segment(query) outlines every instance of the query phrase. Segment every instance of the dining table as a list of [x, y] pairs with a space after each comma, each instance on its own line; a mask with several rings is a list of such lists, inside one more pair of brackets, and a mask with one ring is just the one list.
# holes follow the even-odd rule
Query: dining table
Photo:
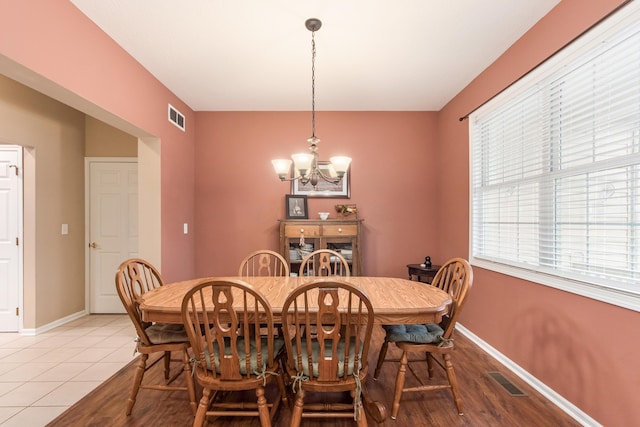
[[[298, 287], [313, 281], [330, 281], [337, 280], [349, 283], [359, 288], [368, 296], [374, 311], [374, 322], [378, 324], [400, 324], [439, 323], [451, 303], [450, 295], [437, 288], [424, 283], [401, 278], [353, 276], [349, 277], [320, 277], [304, 276], [266, 277], [256, 276], [254, 277], [206, 277], [171, 283], [145, 293], [142, 297], [139, 305], [142, 319], [147, 322], [182, 323], [181, 306], [184, 295], [194, 286], [201, 283], [216, 280], [242, 280], [261, 292], [272, 307], [274, 323], [280, 323], [283, 305], [288, 294]], [[384, 404], [371, 399], [363, 386], [362, 399], [365, 410], [376, 422], [383, 422], [387, 417], [387, 410]]]

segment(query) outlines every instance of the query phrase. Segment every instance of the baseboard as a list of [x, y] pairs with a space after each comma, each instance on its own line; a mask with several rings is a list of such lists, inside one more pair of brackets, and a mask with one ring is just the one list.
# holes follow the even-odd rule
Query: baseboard
[[455, 329], [477, 345], [504, 366], [536, 390], [583, 426], [596, 427], [602, 427], [602, 425], [588, 415], [535, 377], [484, 341], [458, 322]]
[[31, 336], [40, 334], [65, 324], [89, 314], [86, 310], [81, 311], [62, 318], [50, 323], [34, 329], [21, 329], [19, 333], [23, 335]]

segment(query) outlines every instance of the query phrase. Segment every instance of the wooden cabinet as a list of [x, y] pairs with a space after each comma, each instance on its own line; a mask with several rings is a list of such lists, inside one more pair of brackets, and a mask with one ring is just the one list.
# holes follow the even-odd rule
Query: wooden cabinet
[[341, 253], [350, 265], [351, 275], [358, 276], [362, 275], [361, 266], [362, 255], [361, 250], [361, 219], [356, 219], [300, 220], [280, 220], [280, 252], [288, 262], [292, 273], [297, 273], [302, 260], [306, 254], [318, 249], [331, 249]]

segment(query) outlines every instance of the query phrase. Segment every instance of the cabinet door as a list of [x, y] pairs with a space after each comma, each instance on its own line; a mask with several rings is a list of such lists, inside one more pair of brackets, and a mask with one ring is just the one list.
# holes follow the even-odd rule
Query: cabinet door
[[357, 255], [357, 248], [355, 244], [355, 238], [346, 236], [342, 237], [323, 237], [321, 244], [324, 248], [332, 250], [341, 254], [345, 259], [349, 265], [351, 274], [354, 275], [358, 275], [357, 265], [354, 266], [354, 250]]
[[320, 226], [315, 225], [301, 224], [286, 224], [284, 227], [284, 241], [283, 254], [289, 263], [291, 273], [297, 275], [301, 264], [302, 259], [312, 252], [322, 247], [320, 236], [321, 232]]

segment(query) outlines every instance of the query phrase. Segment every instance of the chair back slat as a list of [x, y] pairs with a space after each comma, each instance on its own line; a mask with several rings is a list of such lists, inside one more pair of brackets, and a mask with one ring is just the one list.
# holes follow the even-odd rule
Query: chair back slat
[[[338, 309], [339, 302], [337, 288], [329, 289], [319, 289], [318, 296], [318, 311], [317, 340], [320, 345], [319, 358], [317, 363], [320, 363], [318, 381], [330, 381], [338, 378], [338, 366], [339, 358], [332, 356], [338, 354], [338, 344], [340, 340], [340, 329], [341, 325], [340, 316]], [[330, 347], [330, 351], [327, 351], [326, 346]], [[306, 337], [310, 341], [311, 337]]]

